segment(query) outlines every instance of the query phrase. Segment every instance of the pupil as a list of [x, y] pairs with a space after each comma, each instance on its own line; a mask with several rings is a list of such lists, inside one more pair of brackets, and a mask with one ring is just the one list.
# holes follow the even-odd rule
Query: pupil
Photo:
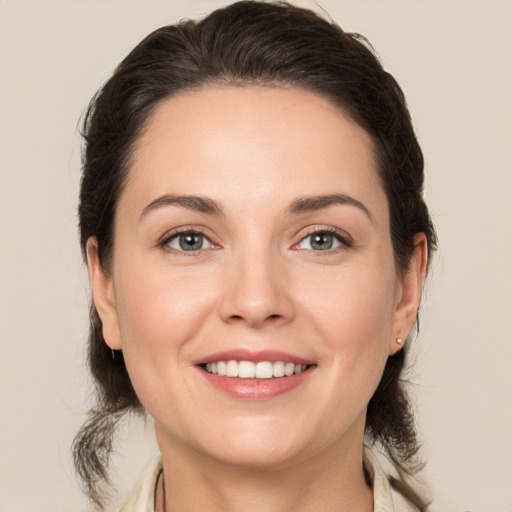
[[179, 242], [181, 250], [188, 251], [197, 250], [201, 249], [202, 243], [202, 236], [195, 234], [187, 234], [181, 236]]
[[331, 248], [333, 244], [333, 239], [332, 235], [325, 233], [313, 235], [312, 246], [313, 249], [326, 250]]

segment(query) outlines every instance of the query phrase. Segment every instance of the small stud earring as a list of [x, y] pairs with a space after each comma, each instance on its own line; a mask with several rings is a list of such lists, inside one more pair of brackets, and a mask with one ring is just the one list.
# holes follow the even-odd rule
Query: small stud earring
[[402, 345], [403, 343], [403, 339], [401, 338], [397, 338], [397, 340], [396, 340], [399, 345]]

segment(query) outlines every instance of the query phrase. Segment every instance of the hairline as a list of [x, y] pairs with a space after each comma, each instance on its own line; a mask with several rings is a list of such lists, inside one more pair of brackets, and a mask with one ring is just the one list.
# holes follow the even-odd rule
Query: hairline
[[[251, 90], [272, 89], [278, 90], [301, 91], [315, 95], [327, 101], [334, 110], [358, 125], [368, 137], [372, 157], [380, 184], [385, 194], [390, 222], [389, 228], [391, 237], [391, 204], [383, 175], [383, 169], [385, 165], [385, 151], [380, 142], [356, 116], [352, 114], [349, 108], [332, 95], [313, 86], [295, 83], [291, 80], [268, 79], [270, 80], [239, 78], [227, 75], [214, 78], [206, 79], [193, 83], [177, 87], [175, 91], [171, 92], [147, 105], [149, 111], [133, 134], [125, 157], [120, 166], [121, 170], [121, 178], [114, 206], [112, 228], [112, 237], [110, 251], [105, 257], [104, 269], [109, 270], [111, 266], [114, 249], [118, 207], [119, 202], [125, 188], [129, 184], [131, 173], [138, 149], [139, 143], [147, 133], [161, 106], [172, 99], [192, 93], [208, 90], [235, 88]], [[393, 243], [392, 244], [394, 261], [397, 272], [402, 275], [407, 269], [400, 268]]]

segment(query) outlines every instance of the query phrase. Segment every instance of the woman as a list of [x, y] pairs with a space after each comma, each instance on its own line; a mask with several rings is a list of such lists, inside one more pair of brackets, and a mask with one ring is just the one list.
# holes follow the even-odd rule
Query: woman
[[[85, 148], [79, 210], [82, 248], [87, 261], [94, 301], [91, 307], [90, 366], [97, 385], [98, 405], [74, 442], [75, 462], [90, 497], [101, 506], [100, 482], [107, 479], [107, 464], [115, 425], [126, 411], [147, 411], [153, 418], [161, 455], [150, 468], [122, 511], [254, 510], [393, 511], [390, 484], [418, 510], [426, 510], [426, 502], [408, 481], [420, 466], [412, 412], [400, 378], [435, 235], [422, 195], [423, 160], [400, 88], [359, 36], [347, 33], [309, 11], [281, 3], [240, 2], [214, 12], [201, 21], [160, 28], [140, 43], [125, 59], [90, 104], [84, 125]], [[389, 481], [366, 442], [382, 448], [397, 470]]]

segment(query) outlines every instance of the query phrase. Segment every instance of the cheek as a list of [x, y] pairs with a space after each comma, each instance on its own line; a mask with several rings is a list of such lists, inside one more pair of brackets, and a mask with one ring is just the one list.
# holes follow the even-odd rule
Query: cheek
[[183, 405], [178, 397], [185, 396], [189, 397], [188, 407], [192, 406], [189, 399], [195, 395], [187, 390], [188, 381], [184, 378], [195, 346], [195, 338], [200, 330], [209, 327], [210, 313], [215, 302], [211, 292], [214, 288], [205, 276], [201, 280], [197, 276], [175, 275], [161, 268], [151, 272], [146, 265], [145, 271], [135, 272], [133, 265], [131, 273], [119, 272], [116, 288], [117, 307], [124, 359], [130, 379], [141, 402], [147, 411], [156, 419], [163, 414], [171, 416], [173, 424], [181, 424], [179, 418], [183, 418]]
[[305, 288], [300, 295], [303, 299], [304, 308], [310, 311], [317, 320], [318, 328], [334, 334], [328, 337], [358, 347], [360, 341], [366, 339], [366, 344], [373, 344], [390, 332], [394, 305], [396, 284], [393, 270], [386, 266], [375, 265], [374, 268], [367, 268], [359, 269], [349, 268], [326, 274], [324, 279], [317, 279], [316, 283], [305, 284]]
[[132, 273], [130, 279], [116, 285], [116, 295], [121, 335], [123, 342], [123, 350], [129, 351], [133, 350], [144, 351], [148, 356], [161, 350], [177, 349], [184, 343], [196, 334], [198, 328], [201, 324], [200, 320], [211, 307], [212, 301], [211, 287], [207, 281], [200, 282], [189, 275], [173, 276], [163, 269], [163, 271]]
[[310, 288], [310, 293], [301, 295], [306, 298], [303, 307], [308, 314], [315, 331], [320, 334], [323, 342], [323, 355], [332, 369], [332, 376], [354, 393], [360, 393], [369, 399], [380, 379], [389, 354], [389, 344], [393, 334], [393, 316], [395, 299], [396, 279], [394, 268], [389, 265], [376, 264], [364, 269], [349, 269], [330, 274], [329, 279], [319, 280], [317, 286]]
[[194, 338], [200, 329], [207, 326], [213, 302], [210, 290], [214, 289], [208, 278], [172, 272], [160, 265], [151, 266], [146, 264], [138, 270], [135, 263], [131, 268], [131, 272], [119, 271], [116, 286], [116, 297], [123, 353], [127, 369], [134, 388], [146, 410], [154, 417], [167, 408], [175, 412], [181, 407], [175, 398], [185, 394], [183, 373], [190, 363], [190, 355], [194, 347]]
[[321, 333], [323, 341], [322, 355], [324, 358], [326, 371], [322, 396], [317, 398], [319, 409], [329, 412], [330, 421], [324, 420], [323, 428], [326, 432], [326, 439], [333, 439], [357, 418], [365, 417], [367, 405], [379, 384], [388, 356], [389, 341], [392, 329], [393, 295], [393, 283], [379, 272], [378, 275], [359, 275], [350, 278], [346, 276], [338, 281], [332, 280], [326, 290], [317, 289], [318, 293], [310, 297], [310, 311], [314, 311], [314, 324], [317, 332]]

